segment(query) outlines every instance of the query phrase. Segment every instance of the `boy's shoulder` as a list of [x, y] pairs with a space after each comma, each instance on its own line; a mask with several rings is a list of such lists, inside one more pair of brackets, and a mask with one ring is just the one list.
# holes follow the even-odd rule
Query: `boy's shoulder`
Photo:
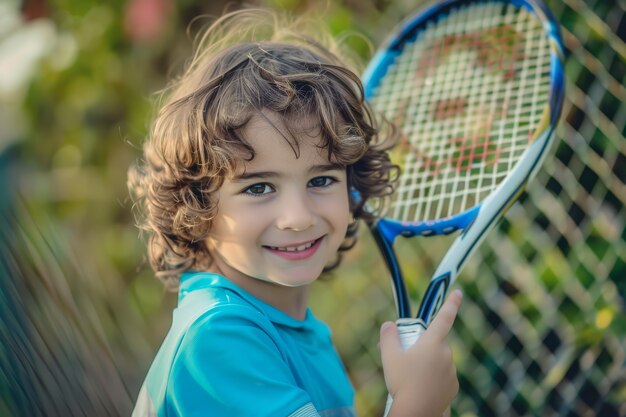
[[[141, 410], [159, 410], [158, 414], [137, 414], [141, 415], [162, 415], [168, 402], [168, 396], [183, 396], [194, 387], [195, 380], [188, 378], [190, 368], [200, 373], [208, 382], [219, 376], [220, 385], [225, 384], [223, 377], [227, 370], [233, 370], [245, 363], [241, 358], [254, 358], [254, 352], [267, 352], [272, 350], [266, 349], [257, 349], [256, 343], [274, 347], [278, 333], [269, 317], [249, 300], [244, 292], [222, 276], [206, 273], [183, 274], [179, 291], [179, 302], [174, 312], [171, 326], [148, 372], [140, 398], [142, 406]], [[276, 359], [283, 360], [285, 356], [283, 349], [278, 349]]]
[[171, 326], [158, 352], [148, 375], [148, 380], [157, 381], [169, 374], [177, 358], [188, 356], [187, 353], [199, 347], [206, 349], [219, 349], [226, 344], [232, 348], [238, 345], [245, 345], [251, 329], [267, 336], [270, 340], [276, 337], [277, 332], [271, 320], [229, 281], [221, 276], [209, 273], [187, 273], [182, 276], [179, 292], [179, 303], [173, 313]]

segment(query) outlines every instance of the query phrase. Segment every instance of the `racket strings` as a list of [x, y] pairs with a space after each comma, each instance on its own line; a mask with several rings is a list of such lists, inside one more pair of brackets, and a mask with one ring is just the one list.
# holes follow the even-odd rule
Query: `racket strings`
[[399, 186], [385, 217], [403, 221], [431, 220], [452, 216], [471, 208], [489, 195], [511, 170], [526, 148], [548, 101], [550, 77], [549, 58], [550, 50], [541, 25], [528, 11], [510, 5], [504, 6], [496, 2], [462, 7], [451, 12], [447, 17], [427, 26], [412, 43], [408, 43], [389, 70], [372, 98], [373, 107], [401, 127], [401, 140], [392, 157], [403, 168]]

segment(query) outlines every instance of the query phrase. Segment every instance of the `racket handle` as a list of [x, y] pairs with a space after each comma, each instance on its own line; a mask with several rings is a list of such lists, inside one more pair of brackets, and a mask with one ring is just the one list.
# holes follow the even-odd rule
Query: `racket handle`
[[[409, 349], [412, 345], [416, 343], [419, 338], [426, 330], [426, 326], [423, 320], [411, 318], [403, 318], [396, 321], [398, 328], [401, 346], [405, 350]], [[393, 401], [391, 394], [388, 394], [386, 406], [385, 405], [384, 417], [387, 416], [392, 405]]]

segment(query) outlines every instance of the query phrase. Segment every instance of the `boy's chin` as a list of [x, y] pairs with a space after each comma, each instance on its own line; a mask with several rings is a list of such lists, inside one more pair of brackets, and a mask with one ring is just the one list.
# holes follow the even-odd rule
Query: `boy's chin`
[[294, 271], [293, 270], [291, 274], [285, 271], [282, 272], [273, 276], [268, 277], [262, 280], [286, 287], [300, 287], [310, 285], [318, 279], [322, 273], [323, 269], [321, 269], [318, 271]]
[[319, 278], [319, 274], [315, 276], [292, 277], [294, 276], [288, 277], [277, 277], [277, 279], [267, 280], [277, 285], [294, 288], [303, 287], [311, 284]]

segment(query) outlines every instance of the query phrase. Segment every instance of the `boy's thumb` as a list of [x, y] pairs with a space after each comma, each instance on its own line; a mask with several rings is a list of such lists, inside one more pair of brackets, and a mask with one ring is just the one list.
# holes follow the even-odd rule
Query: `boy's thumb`
[[384, 323], [381, 327], [380, 336], [380, 345], [379, 343], [383, 365], [400, 351], [402, 351], [398, 330], [396, 324], [389, 321]]

